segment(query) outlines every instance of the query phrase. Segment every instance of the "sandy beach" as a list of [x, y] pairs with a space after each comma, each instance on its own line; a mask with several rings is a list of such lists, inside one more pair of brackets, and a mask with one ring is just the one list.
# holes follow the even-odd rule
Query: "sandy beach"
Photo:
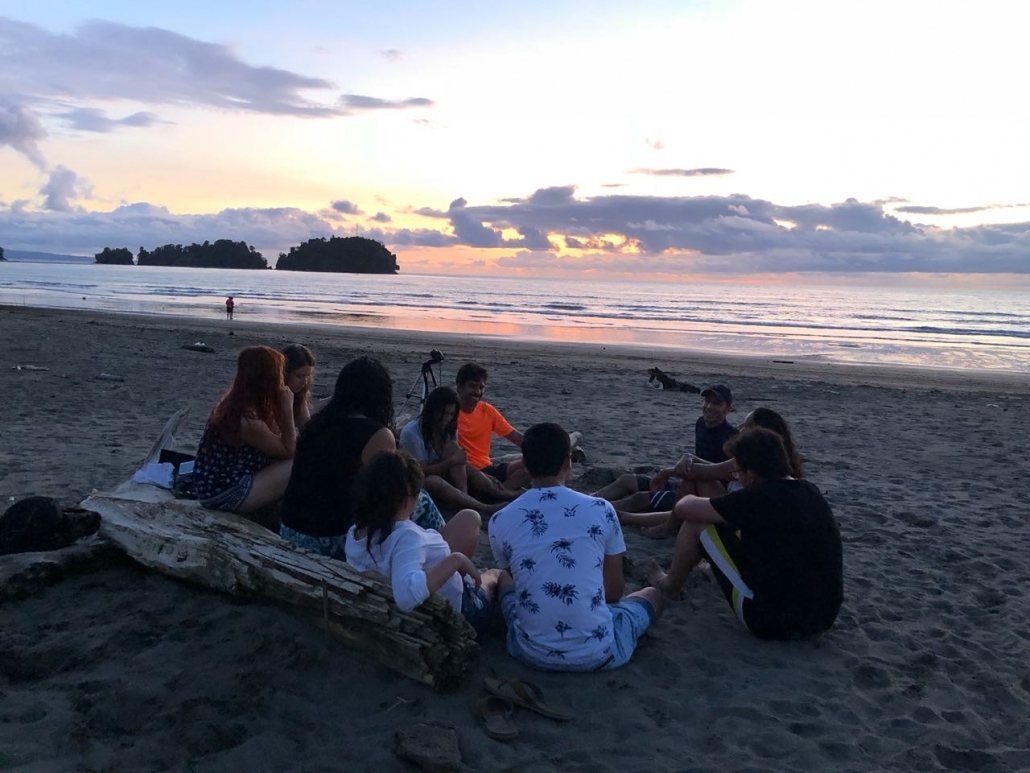
[[[539, 672], [509, 658], [500, 639], [485, 644], [479, 671], [465, 691], [441, 696], [353, 653], [277, 607], [231, 600], [128, 565], [69, 578], [32, 597], [0, 606], [0, 769], [20, 771], [211, 770], [414, 770], [393, 752], [397, 729], [428, 722], [454, 731], [466, 770], [571, 771], [1030, 770], [1030, 532], [1027, 527], [1030, 463], [1030, 381], [1009, 374], [875, 368], [595, 346], [549, 345], [347, 328], [281, 326], [0, 307], [0, 400], [0, 495], [4, 504], [35, 493], [72, 505], [131, 476], [170, 414], [186, 405], [192, 410], [177, 438], [181, 450], [194, 450], [209, 411], [232, 378], [237, 350], [244, 345], [306, 343], [318, 356], [315, 397], [328, 397], [340, 366], [359, 353], [380, 357], [395, 377], [397, 408], [431, 347], [443, 350], [448, 381], [465, 359], [479, 360], [491, 370], [487, 396], [520, 430], [545, 419], [582, 432], [587, 461], [575, 467], [572, 487], [590, 492], [625, 471], [646, 471], [672, 462], [691, 443], [700, 397], [648, 388], [646, 369], [655, 366], [691, 384], [726, 382], [737, 397], [731, 421], [762, 404], [790, 420], [811, 480], [824, 491], [839, 520], [844, 541], [845, 603], [834, 629], [814, 642], [757, 642], [739, 626], [715, 585], [701, 574], [643, 640], [631, 664], [614, 672], [581, 675]], [[471, 713], [471, 699], [489, 675], [530, 679], [577, 717], [566, 725], [518, 711], [520, 736], [508, 744], [489, 740]], [[629, 589], [641, 587], [649, 558], [667, 559], [673, 545], [627, 529]], [[214, 347], [212, 355], [182, 348], [196, 341]], [[492, 563], [484, 534], [478, 563]]]

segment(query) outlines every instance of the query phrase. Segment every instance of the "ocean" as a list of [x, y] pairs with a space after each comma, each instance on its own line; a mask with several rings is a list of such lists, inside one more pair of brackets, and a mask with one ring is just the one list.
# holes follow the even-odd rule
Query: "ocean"
[[223, 318], [225, 296], [235, 296], [237, 319], [268, 322], [340, 325], [537, 340], [649, 346], [803, 360], [1030, 373], [1030, 310], [1025, 291], [781, 285], [707, 282], [700, 283], [411, 275], [363, 275], [97, 265], [84, 263], [0, 262], [0, 304], [211, 318]]

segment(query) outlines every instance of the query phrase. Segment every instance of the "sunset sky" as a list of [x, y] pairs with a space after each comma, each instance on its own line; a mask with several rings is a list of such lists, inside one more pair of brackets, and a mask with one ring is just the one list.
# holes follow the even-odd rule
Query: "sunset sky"
[[1026, 44], [1030, 5], [1019, 1], [832, 0], [467, 2], [305, 0], [144, 3], [115, 0], [0, 0], [0, 246], [10, 249], [91, 255], [106, 246], [131, 248], [227, 238], [247, 241], [270, 258], [313, 236], [364, 235], [386, 242], [407, 272], [475, 272], [585, 276], [621, 274], [713, 278], [760, 275], [929, 273], [960, 284], [976, 273], [1030, 275], [1030, 75]]

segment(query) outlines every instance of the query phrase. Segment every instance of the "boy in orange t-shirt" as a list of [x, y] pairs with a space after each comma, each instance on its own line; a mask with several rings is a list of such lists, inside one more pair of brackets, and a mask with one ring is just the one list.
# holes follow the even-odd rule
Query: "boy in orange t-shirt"
[[521, 489], [530, 481], [521, 458], [514, 462], [491, 464], [490, 449], [493, 434], [504, 438], [521, 448], [522, 434], [510, 425], [496, 408], [482, 400], [488, 374], [487, 369], [475, 362], [467, 362], [459, 370], [456, 377], [456, 389], [459, 402], [457, 443], [466, 451], [468, 463], [478, 470], [501, 481], [509, 489]]

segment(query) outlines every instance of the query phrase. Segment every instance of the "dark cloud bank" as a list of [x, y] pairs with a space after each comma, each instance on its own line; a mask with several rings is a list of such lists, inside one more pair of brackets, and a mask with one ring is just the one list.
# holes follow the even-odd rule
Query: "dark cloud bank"
[[[1030, 222], [946, 230], [904, 222], [886, 211], [882, 204], [850, 200], [834, 205], [785, 206], [745, 196], [653, 197], [614, 194], [578, 199], [572, 186], [541, 189], [526, 198], [475, 207], [459, 197], [445, 210], [425, 208], [412, 211], [428, 220], [425, 229], [391, 229], [383, 212], [367, 218], [368, 227], [356, 230], [400, 250], [406, 247], [464, 247], [506, 251], [496, 264], [508, 268], [731, 274], [815, 272], [1030, 273]], [[244, 239], [273, 258], [278, 251], [311, 237], [337, 233], [328, 218], [294, 209], [232, 209], [209, 215], [178, 215], [150, 204], [133, 204], [103, 214], [75, 211], [69, 200], [79, 182], [66, 176], [64, 184], [47, 193], [53, 211], [32, 211], [21, 205], [0, 203], [0, 229], [9, 248], [79, 253], [98, 251], [102, 246], [149, 246], [221, 238]], [[332, 212], [360, 213], [353, 203], [341, 198], [329, 205]], [[565, 248], [582, 251], [579, 255], [559, 254]], [[346, 235], [355, 234], [355, 225], [348, 225]], [[519, 234], [506, 239], [501, 230]]]

